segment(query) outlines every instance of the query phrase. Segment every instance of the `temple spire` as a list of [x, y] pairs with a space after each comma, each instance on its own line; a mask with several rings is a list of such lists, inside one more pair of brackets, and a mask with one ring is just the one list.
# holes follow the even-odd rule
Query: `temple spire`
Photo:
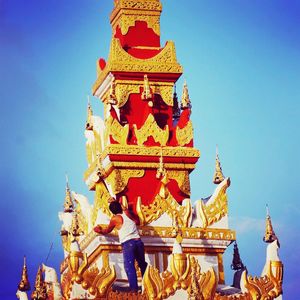
[[266, 207], [266, 221], [265, 236], [263, 237], [263, 241], [267, 243], [271, 243], [276, 240], [278, 240], [278, 239], [273, 229], [271, 219], [269, 212], [269, 208], [267, 204]]
[[231, 266], [232, 271], [233, 270], [237, 270], [235, 271], [239, 270], [244, 269], [245, 266], [244, 265], [240, 257], [238, 246], [235, 240], [234, 247], [233, 258]]
[[215, 172], [213, 178], [213, 183], [217, 184], [221, 183], [224, 179], [224, 176], [222, 170], [221, 164], [219, 158], [218, 152], [218, 148], [216, 145], [216, 155], [215, 168]]
[[176, 84], [174, 84], [173, 101], [173, 121], [177, 121], [180, 117], [180, 109], [178, 101], [177, 93], [176, 92]]
[[92, 130], [93, 126], [92, 118], [93, 114], [93, 113], [90, 101], [90, 97], [88, 96], [87, 95], [88, 101], [87, 110], [87, 114], [86, 129], [88, 130]]
[[22, 272], [21, 280], [18, 286], [18, 290], [23, 291], [29, 291], [30, 289], [30, 283], [28, 277], [26, 262], [26, 256], [24, 256], [24, 260]]
[[182, 96], [181, 103], [181, 109], [191, 108], [192, 107], [191, 102], [189, 95], [188, 88], [186, 81], [184, 83]]
[[66, 193], [64, 203], [64, 212], [73, 212], [74, 210], [74, 206], [72, 198], [71, 193], [69, 186], [69, 182], [67, 174], [66, 176]]
[[36, 276], [35, 287], [31, 297], [32, 300], [45, 300], [47, 299], [47, 295], [46, 286], [43, 278], [42, 269], [40, 265]]

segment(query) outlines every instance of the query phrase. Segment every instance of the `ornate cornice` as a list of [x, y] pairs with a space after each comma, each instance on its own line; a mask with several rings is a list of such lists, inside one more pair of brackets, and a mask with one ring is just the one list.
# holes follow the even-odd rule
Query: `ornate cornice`
[[100, 86], [106, 77], [110, 72], [132, 72], [145, 74], [154, 73], [173, 73], [182, 74], [182, 68], [177, 61], [175, 47], [174, 43], [172, 41], [168, 41], [163, 49], [155, 56], [151, 58], [147, 59], [142, 59], [136, 58], [132, 56], [123, 49], [118, 39], [113, 38], [111, 44], [110, 52], [107, 64], [103, 71], [100, 72], [96, 81], [93, 87], [93, 94], [95, 94], [97, 90]]
[[154, 32], [158, 35], [160, 35], [160, 15], [162, 10], [162, 6], [159, 0], [152, 0], [142, 1], [134, 0], [136, 1], [128, 0], [120, 0], [116, 1], [110, 19], [114, 32], [117, 26], [119, 26], [121, 30], [122, 35], [126, 35], [129, 29], [129, 27], [134, 26], [136, 21], [146, 21], [149, 28], [153, 29]]

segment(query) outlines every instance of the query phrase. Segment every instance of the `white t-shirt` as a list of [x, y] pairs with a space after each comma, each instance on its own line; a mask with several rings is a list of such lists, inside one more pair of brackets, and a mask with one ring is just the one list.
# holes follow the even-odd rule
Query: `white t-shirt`
[[121, 229], [118, 230], [119, 239], [120, 243], [123, 243], [127, 241], [132, 239], [136, 239], [140, 238], [139, 232], [138, 232], [137, 228], [136, 223], [132, 220], [124, 213], [120, 214], [120, 215], [123, 219], [123, 223]]

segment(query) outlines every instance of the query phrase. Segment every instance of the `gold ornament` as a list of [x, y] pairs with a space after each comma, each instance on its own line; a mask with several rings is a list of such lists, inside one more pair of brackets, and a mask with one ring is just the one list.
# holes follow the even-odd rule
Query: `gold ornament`
[[129, 131], [129, 125], [127, 124], [124, 126], [121, 125], [118, 120], [114, 118], [111, 116], [110, 116], [106, 119], [105, 124], [105, 141], [107, 141], [109, 136], [110, 135], [111, 135], [113, 139], [117, 142], [122, 145], [126, 145], [127, 143], [127, 139]]
[[112, 188], [113, 194], [117, 194], [121, 192], [127, 187], [129, 179], [132, 178], [140, 178], [144, 176], [145, 172], [142, 168], [142, 170], [132, 169], [114, 169], [105, 180]]
[[141, 128], [139, 130], [135, 124], [133, 126], [134, 130], [137, 140], [138, 145], [140, 146], [144, 144], [151, 135], [154, 139], [154, 141], [160, 143], [161, 146], [166, 146], [166, 144], [169, 138], [169, 128], [167, 124], [164, 129], [161, 129], [157, 124], [153, 115], [150, 112], [147, 119]]
[[183, 129], [182, 127], [182, 129], [177, 126], [176, 129], [176, 138], [179, 145], [180, 146], [184, 146], [188, 144], [193, 138], [193, 128], [191, 120], [189, 120], [189, 121]]
[[211, 225], [220, 220], [226, 215], [228, 214], [228, 205], [226, 191], [230, 184], [230, 180], [231, 179], [227, 178], [226, 184], [221, 188], [215, 198], [214, 202], [208, 205], [205, 205], [202, 200], [198, 202], [196, 208], [200, 215], [203, 223], [203, 227], [206, 228]]

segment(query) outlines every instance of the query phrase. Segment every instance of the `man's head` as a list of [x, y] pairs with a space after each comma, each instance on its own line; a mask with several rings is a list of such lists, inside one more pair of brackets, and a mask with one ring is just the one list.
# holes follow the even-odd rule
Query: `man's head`
[[111, 212], [115, 215], [117, 214], [121, 214], [123, 211], [121, 205], [118, 201], [113, 201], [115, 202], [112, 202], [109, 204], [109, 208]]

